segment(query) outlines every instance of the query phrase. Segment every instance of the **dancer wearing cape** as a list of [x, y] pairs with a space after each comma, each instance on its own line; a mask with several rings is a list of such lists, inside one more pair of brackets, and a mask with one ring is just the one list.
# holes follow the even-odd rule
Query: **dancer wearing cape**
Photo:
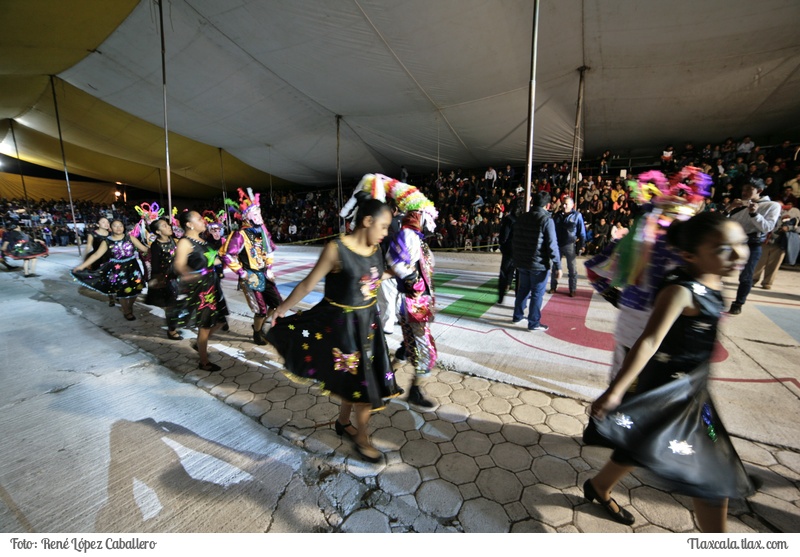
[[239, 188], [239, 203], [229, 199], [224, 200], [226, 204], [234, 209], [234, 218], [241, 221], [242, 225], [240, 229], [230, 233], [220, 254], [225, 265], [238, 275], [240, 287], [251, 310], [254, 314], [253, 329], [253, 341], [260, 346], [266, 344], [263, 330], [268, 312], [279, 306], [283, 300], [274, 281], [274, 274], [272, 268], [275, 245], [263, 220], [260, 205], [260, 195], [254, 193], [249, 187], [246, 192]]
[[710, 361], [722, 308], [722, 277], [735, 273], [748, 258], [747, 238], [741, 226], [718, 213], [700, 213], [685, 222], [675, 221], [668, 230], [668, 242], [680, 252], [686, 265], [669, 275], [657, 294], [651, 316], [642, 334], [629, 351], [618, 374], [607, 389], [591, 406], [591, 422], [583, 439], [603, 439], [602, 444], [616, 449], [611, 458], [597, 475], [584, 483], [584, 495], [588, 501], [598, 500], [612, 519], [624, 524], [633, 524], [634, 516], [611, 499], [612, 488], [635, 466], [642, 466], [656, 474], [676, 492], [693, 497], [698, 524], [703, 532], [725, 532], [728, 498], [749, 496], [753, 488], [718, 414], [707, 388]]
[[[381, 454], [370, 442], [368, 428], [370, 413], [385, 406], [384, 399], [399, 395], [377, 306], [377, 295], [384, 272], [384, 261], [378, 245], [388, 232], [392, 214], [387, 205], [363, 192], [359, 192], [360, 201], [351, 200], [341, 213], [346, 217], [355, 208], [355, 230], [328, 243], [312, 271], [273, 312], [273, 325], [267, 334], [267, 339], [284, 359], [289, 377], [302, 382], [315, 381], [324, 392], [335, 395], [342, 403], [335, 425], [336, 433], [352, 439], [360, 456], [368, 462], [379, 462]], [[310, 310], [285, 317], [287, 312], [304, 298], [323, 277], [325, 281], [324, 299]], [[355, 425], [350, 422], [353, 413]]]

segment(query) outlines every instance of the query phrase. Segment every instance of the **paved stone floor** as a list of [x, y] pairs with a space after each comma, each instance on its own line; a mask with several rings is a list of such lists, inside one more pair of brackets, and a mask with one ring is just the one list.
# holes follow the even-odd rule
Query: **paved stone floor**
[[[394, 400], [371, 420], [373, 443], [386, 455], [380, 464], [363, 463], [348, 442], [337, 437], [331, 425], [339, 410], [336, 402], [317, 393], [315, 387], [295, 384], [285, 377], [272, 348], [255, 346], [250, 340], [249, 322], [231, 318], [231, 331], [213, 336], [209, 358], [223, 369], [213, 373], [197, 370], [197, 359], [188, 339], [178, 342], [166, 340], [159, 312], [137, 303], [137, 322], [128, 323], [97, 294], [75, 288], [65, 277], [67, 266], [56, 266], [51, 255], [51, 267], [43, 260], [34, 287], [94, 325], [155, 359], [174, 374], [237, 410], [298, 448], [308, 452], [315, 466], [307, 470], [305, 482], [322, 487], [330, 503], [315, 530], [364, 532], [696, 532], [690, 499], [659, 488], [658, 480], [640, 469], [624, 480], [614, 497], [637, 517], [633, 529], [605, 519], [599, 505], [585, 502], [580, 486], [601, 467], [610, 453], [605, 449], [583, 446], [580, 437], [587, 420], [585, 402], [437, 368], [424, 390], [440, 404], [434, 411], [421, 413], [409, 408], [403, 400]], [[731, 501], [729, 527], [732, 532], [800, 532], [800, 452], [736, 438], [734, 443], [749, 471], [763, 482], [757, 494], [746, 501]], [[397, 362], [398, 384], [410, 385], [411, 369]], [[3, 274], [3, 280], [23, 281], [22, 277]]]

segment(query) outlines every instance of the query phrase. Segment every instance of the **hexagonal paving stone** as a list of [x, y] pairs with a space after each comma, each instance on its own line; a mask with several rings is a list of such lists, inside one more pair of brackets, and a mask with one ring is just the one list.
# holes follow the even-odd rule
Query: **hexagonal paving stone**
[[510, 414], [520, 422], [531, 425], [535, 425], [542, 424], [546, 418], [546, 414], [539, 408], [526, 404], [513, 407]]
[[787, 467], [796, 473], [800, 475], [800, 453], [784, 450], [777, 452], [776, 456], [777, 460], [783, 465]]
[[462, 389], [451, 393], [449, 397], [454, 403], [468, 407], [477, 404], [481, 397], [477, 392], [466, 389]]
[[418, 413], [407, 410], [395, 413], [391, 418], [391, 422], [394, 427], [402, 431], [406, 431], [419, 430], [425, 423], [424, 419]]
[[[338, 416], [340, 406], [327, 400], [320, 402], [318, 396], [316, 403], [306, 410], [306, 417], [307, 417], [317, 423], [323, 423], [335, 420]], [[374, 415], [370, 421], [370, 427], [375, 427], [375, 417]]]
[[630, 491], [631, 505], [650, 523], [674, 532], [686, 532], [694, 529], [693, 514], [668, 494], [647, 486], [641, 486]]
[[441, 454], [436, 444], [424, 439], [419, 439], [406, 442], [401, 449], [401, 454], [404, 462], [417, 467], [431, 465], [435, 464]]
[[458, 433], [454, 438], [453, 442], [459, 452], [473, 457], [488, 454], [492, 446], [492, 444], [487, 435], [474, 431], [469, 430]]
[[245, 387], [262, 380], [263, 378], [263, 374], [259, 372], [248, 372], [234, 377], [234, 381], [239, 385]]
[[601, 505], [595, 502], [591, 504], [588, 503], [580, 505], [575, 509], [575, 524], [581, 532], [592, 533], [623, 533], [632, 531], [632, 527], [618, 523], [611, 519]]
[[285, 402], [285, 408], [295, 412], [304, 411], [310, 408], [316, 404], [317, 398], [316, 396], [309, 394], [299, 394], [292, 397]]
[[559, 491], [549, 486], [541, 484], [537, 484], [524, 489], [521, 498], [521, 502], [528, 512], [531, 518], [555, 528], [571, 523], [573, 519], [573, 511], [571, 501]]
[[454, 423], [459, 422], [465, 422], [470, 414], [466, 407], [457, 404], [449, 403], [447, 404], [443, 404], [437, 409], [436, 413], [440, 418]]
[[442, 420], [437, 419], [426, 422], [424, 426], [420, 429], [423, 437], [431, 441], [439, 443], [451, 441], [457, 433], [454, 425], [449, 422]]
[[576, 439], [556, 434], [548, 434], [541, 437], [539, 445], [549, 454], [566, 460], [580, 456], [581, 452], [581, 446]]
[[508, 471], [495, 467], [480, 471], [476, 483], [483, 496], [492, 501], [504, 504], [519, 500], [522, 493], [523, 487], [516, 475]]
[[586, 415], [587, 404], [583, 402], [567, 398], [557, 397], [553, 396], [551, 401], [550, 406], [555, 409], [558, 413], [571, 415], [573, 416]]
[[420, 472], [415, 468], [405, 463], [396, 463], [398, 464], [387, 465], [382, 474], [378, 478], [378, 484], [381, 489], [390, 494], [396, 496], [414, 493], [422, 482]]
[[272, 408], [272, 403], [268, 401], [264, 400], [257, 400], [259, 401], [254, 401], [245, 405], [241, 408], [242, 412], [248, 416], [258, 418], [267, 412]]
[[502, 429], [503, 423], [497, 415], [486, 412], [481, 411], [473, 413], [468, 419], [467, 422], [473, 430], [487, 434], [496, 434]]
[[222, 383], [227, 379], [218, 374], [213, 374], [201, 379], [197, 382], [197, 386], [206, 389], [211, 389], [216, 386]]
[[525, 448], [515, 444], [505, 442], [493, 446], [490, 452], [490, 455], [497, 466], [510, 471], [519, 472], [530, 469], [533, 459], [530, 454]]
[[479, 469], [473, 458], [460, 453], [451, 453], [441, 457], [436, 465], [436, 467], [441, 478], [458, 485], [474, 482], [478, 475]]
[[249, 403], [253, 400], [254, 396], [252, 392], [244, 390], [240, 390], [236, 392], [224, 399], [225, 403], [237, 408], [239, 408]]
[[331, 429], [317, 429], [304, 440], [303, 444], [309, 451], [322, 454], [327, 454], [336, 450], [344, 441]]
[[375, 430], [374, 431], [371, 436], [371, 440], [374, 446], [383, 452], [395, 450], [398, 450], [406, 444], [407, 440], [404, 434], [404, 432], [393, 427], [388, 427]]
[[577, 473], [565, 460], [547, 455], [534, 459], [532, 470], [538, 479], [544, 484], [557, 488], [564, 488], [576, 485], [577, 479]]
[[237, 391], [241, 388], [237, 384], [225, 382], [227, 383], [222, 383], [214, 387], [210, 390], [211, 394], [223, 400]]
[[537, 391], [529, 390], [525, 390], [520, 393], [519, 398], [530, 406], [539, 407], [549, 406], [551, 403], [551, 398], [545, 394]]
[[505, 398], [516, 398], [520, 392], [518, 388], [508, 384], [496, 382], [490, 385], [489, 390], [492, 394], [498, 397]]
[[511, 411], [512, 405], [507, 399], [494, 396], [490, 397], [484, 398], [478, 403], [480, 407], [487, 412], [498, 415], [507, 414]]
[[523, 446], [529, 446], [538, 444], [540, 439], [540, 434], [527, 424], [509, 423], [503, 425], [500, 432], [507, 441]]
[[731, 440], [733, 445], [742, 461], [751, 463], [762, 466], [770, 466], [776, 463], [776, 460], [770, 452], [760, 445], [734, 436]]
[[569, 436], [581, 436], [584, 429], [583, 424], [576, 418], [572, 416], [563, 414], [554, 414], [548, 416], [546, 419], [546, 424], [556, 433]]
[[463, 528], [465, 533], [505, 533], [509, 531], [511, 525], [507, 514], [501, 505], [493, 501], [482, 498], [468, 500], [464, 503], [458, 516], [460, 522]]
[[269, 392], [273, 389], [278, 385], [278, 381], [273, 378], [265, 378], [250, 385], [249, 390], [255, 393], [265, 393]]
[[266, 395], [267, 400], [274, 402], [285, 401], [297, 394], [297, 390], [291, 386], [280, 386], [282, 387], [277, 387], [268, 392]]
[[456, 373], [447, 371], [441, 371], [436, 375], [436, 379], [440, 382], [453, 385], [451, 384], [461, 383], [463, 378], [461, 374]]
[[346, 532], [359, 533], [390, 533], [391, 531], [388, 518], [385, 514], [375, 509], [360, 509], [348, 517], [343, 523], [341, 529]]
[[415, 496], [419, 509], [436, 517], [446, 518], [456, 516], [461, 508], [463, 501], [458, 487], [451, 483], [441, 479], [437, 479], [424, 482], [417, 491]]
[[462, 383], [464, 386], [464, 388], [474, 391], [483, 391], [488, 389], [491, 384], [487, 379], [472, 376], [468, 376], [463, 379]]
[[292, 411], [285, 409], [277, 409], [273, 408], [260, 417], [260, 421], [265, 427], [272, 428], [277, 428], [281, 427], [287, 423], [292, 419]]
[[451, 387], [448, 384], [440, 382], [428, 382], [424, 388], [425, 392], [428, 396], [435, 397], [445, 397], [450, 395], [453, 391]]

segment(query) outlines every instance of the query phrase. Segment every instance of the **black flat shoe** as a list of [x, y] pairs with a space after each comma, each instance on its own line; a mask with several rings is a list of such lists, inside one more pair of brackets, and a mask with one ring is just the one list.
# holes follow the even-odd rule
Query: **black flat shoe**
[[130, 314], [124, 314], [124, 318], [129, 321], [132, 321], [137, 319], [133, 313], [128, 313]]
[[334, 428], [336, 433], [341, 437], [346, 435], [353, 440], [355, 433], [351, 433], [347, 431], [347, 428], [351, 427], [357, 432], [351, 423], [344, 424], [340, 423], [337, 419], [334, 423]]
[[183, 339], [182, 335], [176, 331], [168, 331], [167, 333], [167, 337], [168, 339], [178, 341]]
[[220, 371], [221, 367], [213, 363], [210, 362], [206, 364], [200, 364], [197, 368], [204, 371], [213, 372]]
[[[603, 507], [611, 519], [619, 523], [626, 525], [632, 525], [635, 521], [634, 516], [629, 512], [623, 508], [612, 498], [607, 501], [603, 501], [592, 485], [591, 480], [587, 480], [583, 485], [584, 497], [590, 502], [597, 500]], [[612, 503], [615, 504], [618, 510], [614, 511], [612, 508]]]

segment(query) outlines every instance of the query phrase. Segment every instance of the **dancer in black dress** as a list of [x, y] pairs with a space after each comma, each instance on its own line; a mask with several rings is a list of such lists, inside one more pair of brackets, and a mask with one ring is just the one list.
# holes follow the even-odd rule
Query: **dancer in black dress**
[[651, 316], [641, 336], [628, 353], [619, 372], [606, 392], [591, 405], [592, 425], [608, 445], [616, 449], [611, 459], [595, 477], [584, 483], [584, 495], [590, 501], [597, 499], [613, 519], [631, 525], [635, 518], [611, 498], [610, 493], [617, 482], [637, 465], [645, 467], [664, 479], [676, 492], [693, 497], [698, 524], [703, 532], [725, 532], [728, 497], [745, 497], [752, 492], [752, 486], [708, 393], [707, 386], [710, 360], [723, 303], [721, 293], [723, 276], [728, 276], [740, 269], [748, 257], [747, 238], [740, 226], [717, 213], [700, 213], [685, 222], [675, 221], [668, 230], [668, 242], [680, 251], [686, 266], [668, 276], [656, 298]]
[[224, 324], [229, 311], [220, 293], [214, 267], [221, 264], [217, 250], [200, 237], [206, 229], [206, 222], [197, 211], [189, 211], [179, 214], [179, 220], [185, 234], [178, 243], [173, 266], [179, 279], [179, 302], [178, 323], [186, 328], [197, 327], [198, 331], [196, 348], [200, 356], [199, 368], [205, 371], [219, 371], [221, 367], [209, 361], [207, 348], [210, 335]]
[[[109, 242], [110, 230], [110, 223], [107, 218], [103, 217], [98, 220], [97, 228], [91, 231], [87, 237], [86, 254], [84, 260], [94, 255], [99, 249], [102, 244]], [[106, 251], [106, 254], [91, 265], [90, 270], [96, 270], [107, 261], [111, 254], [111, 251]], [[109, 295], [109, 306], [112, 307], [115, 305], [115, 299], [113, 295]]]
[[171, 225], [164, 219], [157, 219], [149, 224], [150, 232], [157, 236], [150, 246], [151, 278], [148, 282], [148, 289], [145, 303], [164, 308], [167, 325], [167, 337], [171, 340], [179, 340], [183, 338], [177, 330], [177, 285], [173, 267], [173, 262], [177, 248]]
[[[95, 253], [72, 271], [72, 275], [81, 285], [119, 299], [124, 317], [130, 321], [137, 319], [132, 312], [135, 300], [144, 287], [144, 281], [139, 263], [136, 256], [137, 250], [144, 255], [149, 249], [135, 238], [126, 234], [123, 223], [115, 219], [111, 224], [111, 232], [107, 242], [101, 244]], [[104, 257], [107, 252], [111, 253], [107, 262], [94, 271], [88, 270], [94, 263]]]
[[[289, 377], [304, 381], [316, 380], [322, 390], [338, 396], [341, 400], [341, 410], [335, 425], [337, 433], [352, 438], [359, 454], [368, 462], [378, 462], [381, 453], [371, 445], [368, 434], [368, 422], [371, 412], [383, 408], [385, 399], [399, 394], [390, 360], [377, 306], [377, 295], [384, 272], [384, 261], [378, 245], [388, 232], [392, 214], [387, 205], [364, 194], [366, 198], [358, 203], [355, 231], [328, 243], [311, 273], [297, 285], [290, 295], [272, 314], [273, 324], [266, 338], [284, 358]], [[285, 318], [286, 313], [306, 296], [323, 277], [325, 281], [325, 299], [309, 310]], [[355, 428], [351, 423], [351, 413], [355, 410]]]
[[[38, 257], [46, 257], [49, 251], [45, 242], [32, 238], [27, 234], [21, 231], [19, 224], [13, 221], [9, 225], [3, 237], [0, 249], [4, 257], [7, 256], [19, 260], [23, 260], [23, 272], [25, 277], [31, 277], [36, 276], [35, 271], [36, 264]], [[6, 263], [7, 269], [12, 267]]]

